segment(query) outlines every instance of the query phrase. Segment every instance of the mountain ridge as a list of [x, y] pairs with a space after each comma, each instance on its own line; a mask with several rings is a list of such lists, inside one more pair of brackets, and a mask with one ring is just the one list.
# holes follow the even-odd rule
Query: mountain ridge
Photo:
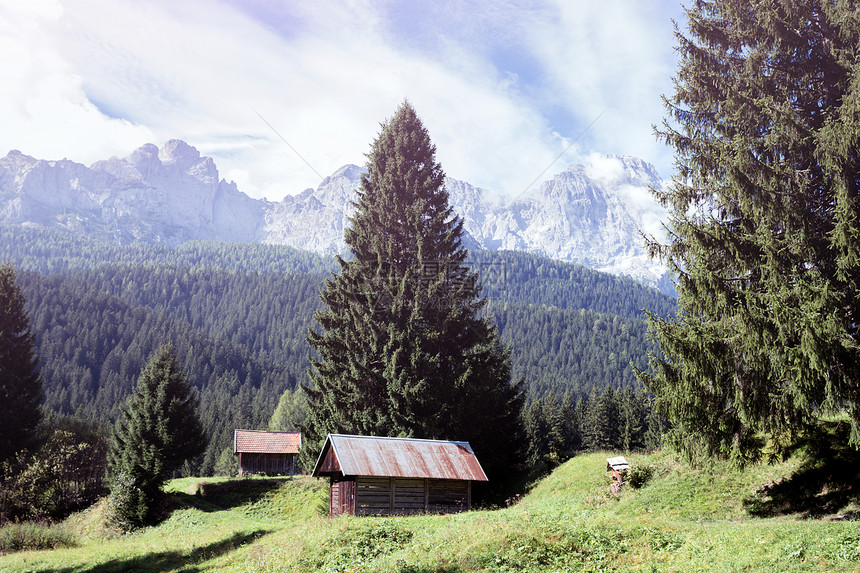
[[[64, 159], [55, 161], [36, 159], [14, 150], [0, 160], [0, 223], [53, 227], [121, 243], [150, 242], [174, 245], [193, 240], [280, 244], [321, 254], [345, 254], [348, 250], [342, 236], [352, 214], [362, 169], [348, 163], [324, 179], [316, 189], [311, 188], [277, 202], [249, 197], [233, 183], [221, 178], [213, 160], [182, 140], [170, 140], [160, 148], [147, 143], [124, 158], [113, 157], [87, 166]], [[464, 220], [464, 245], [471, 249], [522, 251], [636, 279], [646, 284], [669, 291], [665, 268], [648, 257], [640, 231], [661, 214], [654, 201], [644, 200], [645, 188], [663, 185], [654, 167], [641, 159], [624, 156], [599, 156], [591, 166], [572, 165], [508, 203], [500, 203], [486, 190], [449, 177], [445, 182], [453, 209]]]

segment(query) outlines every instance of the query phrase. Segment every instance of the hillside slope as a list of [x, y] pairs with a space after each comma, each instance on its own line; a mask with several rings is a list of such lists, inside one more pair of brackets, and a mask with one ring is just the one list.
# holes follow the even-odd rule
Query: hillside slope
[[174, 483], [175, 510], [163, 524], [115, 540], [84, 534], [97, 528], [97, 517], [75, 517], [68, 522], [81, 534], [81, 547], [39, 552], [26, 552], [0, 557], [0, 569], [11, 572], [34, 571], [212, 571], [456, 572], [499, 571], [543, 572], [562, 571], [718, 571], [856, 571], [860, 560], [860, 528], [856, 522], [785, 517], [765, 519], [749, 517], [743, 506], [766, 482], [791, 476], [803, 461], [799, 458], [774, 466], [755, 466], [741, 472], [721, 463], [699, 471], [680, 464], [667, 453], [628, 456], [633, 464], [651, 463], [657, 470], [651, 482], [640, 490], [625, 490], [618, 499], [607, 492], [606, 453], [594, 453], [573, 458], [535, 486], [533, 490], [512, 507], [447, 516], [419, 516], [396, 518], [327, 518], [309, 510], [325, 502], [325, 481], [306, 478], [261, 484], [260, 480], [235, 480], [207, 485], [188, 480]]

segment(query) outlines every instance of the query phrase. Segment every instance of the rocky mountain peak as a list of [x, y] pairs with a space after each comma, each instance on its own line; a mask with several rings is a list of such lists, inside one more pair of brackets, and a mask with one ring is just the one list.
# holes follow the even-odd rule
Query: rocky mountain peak
[[353, 164], [346, 164], [338, 169], [330, 176], [324, 179], [320, 186], [323, 187], [331, 180], [335, 178], [343, 178], [352, 181], [360, 182], [360, 177], [363, 170], [361, 167]]
[[[362, 167], [346, 164], [323, 180], [318, 187], [275, 203], [249, 198], [233, 184], [220, 180], [215, 162], [181, 140], [170, 140], [160, 148], [146, 143], [123, 159], [114, 157], [88, 167], [69, 161], [42, 162], [15, 150], [0, 160], [0, 223], [30, 223], [63, 228], [112, 240], [178, 243], [190, 240], [255, 241], [283, 244], [324, 254], [345, 253], [344, 235], [360, 183]], [[626, 156], [592, 156], [587, 166], [572, 165], [508, 205], [483, 189], [449, 177], [445, 183], [454, 212], [462, 218], [469, 248], [520, 250], [613, 273], [627, 275], [657, 286], [666, 271], [645, 252], [639, 232], [664, 215], [647, 191], [648, 186], [662, 185], [654, 167], [640, 159]]]
[[200, 155], [199, 151], [182, 140], [173, 139], [166, 142], [158, 152], [158, 157], [163, 165], [175, 165], [181, 169], [186, 169], [200, 160]]
[[0, 163], [8, 168], [15, 170], [23, 168], [25, 166], [31, 166], [37, 163], [36, 159], [28, 155], [23, 154], [20, 150], [11, 150], [4, 158], [0, 159]]

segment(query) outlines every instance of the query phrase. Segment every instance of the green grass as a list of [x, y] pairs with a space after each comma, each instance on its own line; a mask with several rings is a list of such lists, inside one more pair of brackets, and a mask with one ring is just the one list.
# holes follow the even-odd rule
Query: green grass
[[0, 529], [0, 554], [7, 552], [26, 550], [53, 549], [60, 547], [69, 547], [78, 545], [78, 538], [73, 532], [63, 525], [55, 525], [36, 523], [23, 523], [21, 524], [10, 524]]
[[[18, 552], [0, 556], [0, 571], [108, 572], [119, 571], [251, 572], [284, 571], [442, 573], [481, 571], [639, 571], [652, 572], [725, 571], [860, 571], [860, 521], [825, 519], [781, 505], [766, 518], [750, 514], [772, 500], [773, 488], [764, 488], [765, 484], [790, 483], [811, 464], [801, 453], [785, 463], [739, 469], [720, 463], [693, 470], [664, 451], [650, 456], [628, 455], [630, 463], [653, 465], [654, 476], [643, 489], [626, 489], [619, 498], [609, 494], [605, 460], [610, 454], [586, 454], [570, 460], [540, 482], [515, 505], [503, 509], [476, 511], [458, 515], [387, 518], [324, 518], [327, 482], [305, 477], [293, 479], [187, 479], [170, 482], [175, 507], [167, 521], [124, 537], [101, 526], [98, 506], [73, 517], [64, 524], [80, 543], [78, 547]], [[857, 507], [858, 499], [847, 491], [841, 491], [839, 516]]]
[[173, 480], [165, 490], [173, 493], [178, 502], [206, 511], [228, 510], [252, 519], [270, 520], [276, 523], [302, 521], [325, 514], [328, 510], [327, 486], [325, 482], [304, 476], [287, 478], [258, 478], [254, 477], [237, 479], [223, 478], [189, 478]]

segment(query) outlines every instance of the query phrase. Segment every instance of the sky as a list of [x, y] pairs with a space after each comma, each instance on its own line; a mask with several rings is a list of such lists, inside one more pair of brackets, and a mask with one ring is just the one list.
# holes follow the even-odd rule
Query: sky
[[381, 125], [405, 99], [413, 105], [437, 148], [437, 158], [448, 176], [479, 186], [510, 201], [572, 163], [598, 164], [600, 154], [634, 155], [654, 164], [665, 179], [671, 175], [672, 153], [655, 139], [652, 126], [664, 118], [661, 95], [670, 93], [677, 59], [671, 19], [684, 23], [681, 0], [310, 0], [145, 0], [0, 0], [0, 157], [15, 149], [40, 159], [67, 159], [87, 164], [114, 156], [123, 157], [147, 142], [160, 146], [170, 139], [182, 139], [216, 161], [220, 174], [251, 196], [275, 201], [313, 186], [345, 164], [363, 164]]

